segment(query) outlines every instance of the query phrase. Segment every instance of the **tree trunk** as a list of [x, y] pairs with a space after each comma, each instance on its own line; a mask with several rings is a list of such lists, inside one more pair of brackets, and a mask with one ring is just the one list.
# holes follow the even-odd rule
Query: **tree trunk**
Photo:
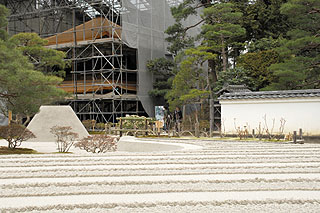
[[218, 79], [215, 67], [215, 63], [214, 60], [208, 60], [208, 65], [210, 70], [210, 74], [212, 78], [212, 83], [218, 82], [217, 81]]
[[195, 117], [196, 123], [199, 123], [198, 112], [198, 110], [196, 104], [194, 104], [195, 108]]
[[200, 125], [201, 124], [197, 123], [195, 125], [195, 137], [199, 138], [200, 136]]
[[[186, 124], [185, 123], [186, 109], [186, 105], [183, 105], [182, 118], [182, 124]], [[184, 131], [185, 130], [184, 125], [181, 126], [182, 129], [180, 130]]]
[[221, 35], [221, 47], [222, 45], [221, 51], [223, 63], [223, 71], [225, 72], [227, 69], [227, 57], [225, 48], [224, 39], [223, 35]]
[[210, 120], [209, 118], [210, 127], [210, 131], [209, 129], [210, 135], [210, 137], [212, 137], [214, 128], [214, 123], [213, 106], [213, 94], [211, 85], [209, 77], [209, 70], [210, 70], [212, 78], [212, 83], [216, 83], [218, 79], [217, 78], [217, 74], [215, 70], [215, 65], [214, 60], [209, 60], [208, 63], [208, 73], [207, 78], [208, 90], [210, 91], [209, 106], [209, 112]]
[[31, 116], [27, 115], [27, 119], [26, 120], [23, 124], [25, 126], [29, 123], [31, 118], [29, 117]]
[[22, 124], [22, 118], [18, 113], [16, 116], [15, 114], [15, 119], [11, 121], [14, 123], [17, 124]]
[[211, 97], [209, 100], [209, 110], [210, 114], [209, 112], [210, 120], [210, 128], [209, 133], [211, 138], [213, 136], [214, 126], [214, 101]]

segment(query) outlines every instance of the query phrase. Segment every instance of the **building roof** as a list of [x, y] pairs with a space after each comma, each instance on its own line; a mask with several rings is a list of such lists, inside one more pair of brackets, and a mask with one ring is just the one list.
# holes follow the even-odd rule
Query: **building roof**
[[224, 93], [228, 93], [245, 92], [250, 92], [252, 91], [248, 89], [246, 85], [231, 85], [228, 84], [224, 85], [222, 89], [215, 93], [218, 95], [220, 95]]
[[225, 93], [218, 98], [220, 100], [225, 100], [246, 99], [271, 99], [288, 98], [309, 97], [320, 97], [320, 89], [308, 89], [306, 90], [292, 90], [272, 91], [251, 92], [243, 92]]

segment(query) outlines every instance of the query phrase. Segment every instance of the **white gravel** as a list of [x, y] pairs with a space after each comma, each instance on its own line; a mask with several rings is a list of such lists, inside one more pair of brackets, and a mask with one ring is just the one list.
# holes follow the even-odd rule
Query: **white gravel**
[[[90, 154], [75, 150], [73, 154], [4, 155], [0, 155], [0, 212], [175, 212], [319, 212], [320, 206], [320, 144], [294, 144], [251, 142], [230, 142], [179, 140], [173, 139], [175, 144], [184, 147], [180, 150], [161, 152], [118, 152], [102, 154]], [[53, 152], [55, 143], [42, 143], [38, 148], [44, 152]], [[155, 139], [148, 143], [171, 144], [170, 140], [161, 140]], [[147, 139], [133, 139], [125, 136], [124, 140], [132, 140], [135, 144], [142, 140], [145, 144]], [[37, 148], [37, 144], [26, 144], [26, 147]], [[5, 145], [4, 141], [0, 141], [0, 145]]]

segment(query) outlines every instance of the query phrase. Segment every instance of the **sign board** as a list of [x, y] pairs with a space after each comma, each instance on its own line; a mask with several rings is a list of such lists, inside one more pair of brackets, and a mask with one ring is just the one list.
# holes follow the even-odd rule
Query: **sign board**
[[155, 117], [157, 121], [161, 121], [161, 127], [163, 127], [164, 121], [164, 106], [155, 106]]

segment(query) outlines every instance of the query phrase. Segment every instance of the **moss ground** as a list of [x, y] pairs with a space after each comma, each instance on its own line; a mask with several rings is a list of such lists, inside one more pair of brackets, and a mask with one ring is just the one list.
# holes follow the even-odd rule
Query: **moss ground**
[[10, 149], [7, 147], [1, 146], [0, 149], [0, 155], [18, 154], [39, 154], [38, 152], [32, 149], [22, 148]]

